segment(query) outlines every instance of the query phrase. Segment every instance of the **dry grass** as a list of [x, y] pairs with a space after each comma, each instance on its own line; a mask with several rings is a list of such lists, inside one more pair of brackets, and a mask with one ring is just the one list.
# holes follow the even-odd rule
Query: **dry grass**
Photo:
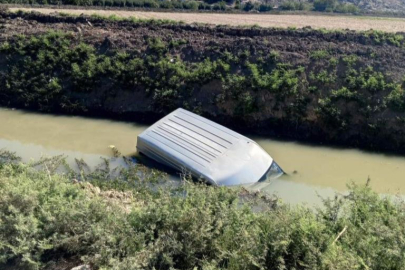
[[[226, 25], [258, 25], [264, 27], [295, 27], [299, 28], [309, 26], [314, 28], [337, 29], [366, 30], [374, 29], [389, 32], [405, 32], [405, 19], [397, 18], [358, 17], [346, 16], [305, 15], [280, 15], [258, 14], [222, 14], [200, 13], [177, 13], [155, 12], [128, 11], [120, 10], [110, 10], [58, 9], [58, 11], [79, 15], [84, 13], [89, 15], [95, 13], [106, 16], [114, 14], [121, 17], [134, 17], [144, 19], [167, 19], [181, 21], [188, 23], [193, 23], [193, 22]], [[45, 14], [55, 12], [55, 9], [35, 8], [11, 8], [12, 11], [21, 10], [27, 11], [34, 10]]]

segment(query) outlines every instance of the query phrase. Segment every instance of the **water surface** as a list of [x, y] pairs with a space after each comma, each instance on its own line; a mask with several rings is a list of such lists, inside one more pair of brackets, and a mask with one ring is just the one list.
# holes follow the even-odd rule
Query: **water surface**
[[[331, 196], [338, 192], [343, 192], [347, 189], [346, 184], [353, 182], [363, 184], [370, 178], [372, 188], [382, 194], [405, 194], [405, 157], [375, 154], [352, 149], [347, 150], [307, 145], [291, 142], [284, 142], [263, 138], [253, 138], [267, 151], [289, 175], [267, 183], [260, 183], [249, 185], [249, 189], [259, 189], [271, 194], [276, 194], [286, 202], [316, 204], [320, 202], [318, 195], [324, 196]], [[136, 154], [136, 137], [147, 127], [131, 123], [78, 117], [46, 115], [14, 110], [0, 109], [0, 149], [4, 148], [15, 152], [25, 160], [37, 159], [43, 155], [52, 155], [65, 154], [72, 158], [82, 158], [91, 165], [100, 163], [100, 156], [111, 156], [112, 152], [109, 146], [114, 145], [122, 154], [127, 156]]]

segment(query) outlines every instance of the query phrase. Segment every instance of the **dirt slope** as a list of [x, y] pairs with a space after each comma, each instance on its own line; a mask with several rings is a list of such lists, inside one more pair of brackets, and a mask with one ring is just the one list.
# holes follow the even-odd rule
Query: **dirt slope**
[[[362, 33], [350, 32], [325, 32], [308, 29], [296, 30], [202, 26], [156, 22], [109, 21], [87, 17], [66, 17], [31, 14], [16, 15], [2, 13], [0, 19], [0, 104], [43, 111], [114, 117], [151, 123], [177, 107], [187, 108], [239, 131], [286, 138], [405, 153], [405, 100], [404, 85], [405, 63], [404, 36], [372, 32]], [[60, 32], [42, 37], [51, 30]]]

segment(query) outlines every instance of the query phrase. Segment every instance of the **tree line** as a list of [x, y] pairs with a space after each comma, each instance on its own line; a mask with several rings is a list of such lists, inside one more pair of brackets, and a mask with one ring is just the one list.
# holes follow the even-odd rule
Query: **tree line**
[[201, 1], [187, 0], [182, 1], [182, 0], [123, 0], [0, 0], [0, 3], [7, 4], [51, 5], [62, 5], [85, 6], [113, 7], [136, 8], [161, 9], [190, 10], [198, 11], [196, 10], [230, 11], [234, 10], [238, 11], [253, 12], [268, 12], [274, 9], [283, 10], [291, 10], [312, 11], [346, 13], [358, 13], [359, 11], [358, 7], [350, 3], [341, 3], [336, 0], [318, 0], [305, 2], [290, 0], [284, 2], [280, 5], [276, 6], [268, 1], [261, 2], [251, 2], [253, 1], [243, 2], [240, 0], [205, 0]]

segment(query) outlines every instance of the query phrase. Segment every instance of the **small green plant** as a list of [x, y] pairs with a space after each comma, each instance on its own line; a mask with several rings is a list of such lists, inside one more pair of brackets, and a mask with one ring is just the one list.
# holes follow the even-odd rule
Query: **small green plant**
[[241, 94], [239, 99], [240, 103], [240, 108], [238, 105], [238, 109], [241, 109], [241, 113], [246, 114], [248, 114], [254, 111], [255, 109], [255, 102], [254, 97], [248, 92], [246, 92]]
[[326, 84], [330, 84], [335, 83], [337, 79], [336, 76], [337, 75], [331, 74], [326, 70], [321, 70], [320, 72], [316, 74], [312, 72], [310, 74], [310, 79], [317, 82], [317, 83]]
[[158, 38], [151, 38], [148, 42], [149, 48], [152, 52], [158, 54], [158, 55], [162, 55], [166, 52], [167, 48], [166, 44], [160, 39]]
[[343, 62], [344, 62], [349, 66], [353, 66], [358, 60], [358, 56], [356, 55], [349, 55], [345, 56], [342, 58]]
[[336, 57], [332, 57], [329, 59], [329, 63], [331, 67], [336, 67], [339, 63], [339, 59]]
[[329, 57], [329, 52], [325, 50], [317, 50], [319, 51], [314, 51], [310, 53], [310, 57], [315, 60], [319, 60], [324, 59], [328, 57]]
[[188, 44], [188, 41], [184, 39], [172, 39], [169, 43], [169, 48], [177, 48], [183, 45]]
[[387, 103], [394, 109], [404, 111], [405, 109], [405, 92], [403, 88], [399, 85], [397, 85], [389, 94], [386, 98]]
[[323, 99], [319, 99], [318, 102], [318, 106], [315, 110], [317, 114], [320, 118], [324, 120], [327, 125], [337, 128], [344, 128], [345, 126], [345, 120], [343, 119], [341, 111], [334, 103], [331, 98], [325, 98]]
[[332, 97], [337, 99], [341, 98], [349, 101], [350, 100], [355, 100], [358, 98], [358, 94], [356, 91], [352, 91], [345, 87], [340, 88], [342, 89], [336, 90], [332, 90]]

